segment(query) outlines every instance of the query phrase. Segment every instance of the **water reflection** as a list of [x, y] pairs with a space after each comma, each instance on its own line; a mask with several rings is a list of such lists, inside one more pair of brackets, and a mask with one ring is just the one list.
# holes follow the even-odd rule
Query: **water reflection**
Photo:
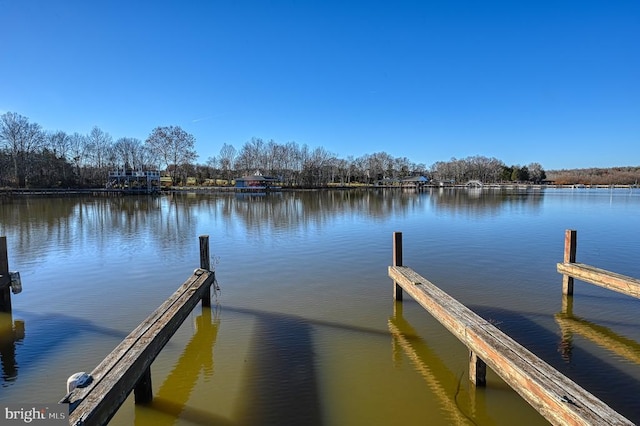
[[578, 334], [586, 338], [592, 342], [626, 360], [636, 364], [640, 364], [640, 343], [619, 334], [604, 326], [599, 325], [574, 315], [573, 312], [573, 297], [565, 295], [563, 295], [563, 307], [562, 311], [556, 314], [555, 319], [560, 328], [561, 334], [561, 340], [559, 346], [559, 350], [564, 361], [568, 363], [572, 362], [573, 340], [574, 334]]
[[[82, 338], [84, 333], [123, 339], [127, 333], [94, 324], [90, 321], [69, 316], [54, 314], [46, 315], [28, 314], [25, 319], [14, 320], [11, 313], [0, 313], [0, 355], [2, 368], [3, 388], [18, 380], [18, 372], [25, 374], [34, 371], [45, 364], [45, 360], [57, 353], [62, 353], [75, 342]], [[26, 322], [29, 324], [29, 338], [25, 339]]]
[[21, 343], [25, 336], [25, 328], [24, 321], [18, 320], [14, 321], [11, 313], [0, 312], [0, 364], [2, 368], [2, 387], [5, 387], [16, 380], [18, 375], [18, 366], [16, 358], [16, 346]]
[[96, 239], [103, 244], [114, 244], [103, 231], [124, 240], [133, 235], [144, 241], [158, 242], [163, 247], [183, 248], [195, 234], [199, 216], [220, 217], [229, 230], [242, 224], [250, 235], [258, 237], [272, 231], [284, 232], [326, 227], [345, 217], [362, 216], [382, 221], [396, 215], [402, 215], [414, 210], [423, 209], [422, 203], [427, 199], [436, 210], [473, 215], [493, 215], [508, 205], [511, 210], [520, 206], [528, 209], [540, 207], [544, 192], [501, 192], [467, 189], [436, 188], [420, 192], [405, 192], [394, 189], [300, 191], [261, 194], [213, 193], [209, 194], [171, 193], [160, 196], [35, 198], [16, 198], [0, 205], [0, 235], [11, 235], [15, 255], [32, 257], [46, 254], [52, 246], [69, 247]]
[[[456, 376], [436, 354], [423, 339], [419, 337], [413, 328], [402, 316], [402, 302], [396, 301], [394, 305], [394, 314], [388, 321], [389, 330], [392, 336], [392, 341], [394, 360], [398, 362], [401, 350], [412, 363], [417, 372], [422, 376], [428, 386], [438, 399], [442, 412], [443, 418], [454, 424], [475, 424], [473, 418], [478, 416], [477, 409], [484, 410], [484, 404], [480, 404], [480, 409], [476, 405], [475, 391], [472, 397], [465, 387], [461, 386], [463, 375]], [[464, 412], [461, 406], [470, 407], [470, 415]], [[452, 386], [457, 383], [456, 388]], [[486, 413], [482, 415], [486, 417]]]
[[[573, 328], [574, 322], [564, 320], [572, 317], [572, 298], [565, 298], [563, 311], [559, 315], [562, 319], [563, 325], [571, 325], [572, 329], [561, 327], [561, 337], [558, 345], [558, 334], [540, 325], [537, 321], [533, 321], [531, 317], [540, 317], [540, 314], [511, 310], [497, 307], [469, 306], [474, 312], [492, 323], [523, 346], [557, 370], [596, 396], [616, 411], [630, 419], [640, 418], [640, 407], [635, 402], [640, 391], [640, 383], [619, 365], [609, 365], [596, 355], [573, 342], [574, 333], [578, 330]], [[610, 388], [610, 383], [616, 383], [617, 392], [613, 395]], [[585, 327], [580, 327], [580, 331], [585, 331]]]
[[434, 209], [441, 212], [462, 214], [473, 216], [491, 216], [503, 211], [507, 206], [509, 212], [520, 209], [530, 211], [541, 210], [544, 198], [544, 191], [522, 190], [506, 190], [498, 191], [476, 188], [461, 189], [459, 188], [440, 188], [429, 191], [430, 200]]
[[214, 363], [213, 350], [215, 345], [220, 324], [219, 311], [203, 307], [202, 312], [195, 320], [196, 331], [188, 343], [172, 370], [164, 381], [150, 404], [146, 405], [136, 405], [135, 425], [142, 425], [150, 424], [159, 425], [173, 425], [178, 417], [196, 424], [224, 424], [228, 422], [209, 412], [192, 407], [187, 404], [195, 386], [200, 378], [211, 378], [214, 373]]
[[0, 205], [0, 235], [10, 235], [11, 254], [24, 259], [44, 258], [52, 252], [76, 250], [80, 247], [89, 246], [93, 252], [97, 249], [131, 249], [131, 240], [144, 244], [148, 242], [156, 243], [163, 247], [171, 246], [177, 249], [183, 248], [188, 244], [185, 240], [195, 234], [195, 216], [190, 203], [185, 202], [186, 197], [176, 197], [171, 194], [165, 197], [147, 196], [105, 197], [27, 198], [17, 198]]
[[[450, 423], [458, 419], [457, 404], [480, 424], [508, 424], [510, 418], [535, 419], [535, 412], [504, 385], [473, 395], [460, 375], [466, 367], [464, 350], [450, 355], [443, 351], [451, 342], [439, 335], [421, 341], [400, 319], [391, 323], [404, 338], [393, 338], [398, 353], [411, 368], [396, 369], [391, 361], [386, 267], [390, 257], [387, 231], [410, 228], [411, 241], [417, 242], [404, 261], [446, 285], [462, 299], [472, 300], [509, 335], [632, 419], [640, 419], [638, 367], [622, 362], [609, 362], [608, 353], [584, 340], [574, 330], [570, 363], [565, 363], [557, 353], [559, 334], [554, 318], [560, 300], [548, 296], [557, 290], [555, 264], [562, 253], [561, 237], [566, 225], [595, 230], [592, 257], [621, 264], [634, 276], [636, 231], [628, 226], [637, 219], [638, 197], [627, 197], [613, 209], [607, 209], [610, 196], [573, 199], [548, 190], [546, 194], [438, 189], [416, 192], [380, 189], [348, 191], [333, 190], [240, 196], [233, 194], [164, 194], [158, 197], [14, 199], [0, 205], [0, 234], [7, 234], [12, 265], [22, 273], [26, 291], [15, 300], [29, 337], [13, 342], [14, 352], [2, 353], [3, 362], [13, 354], [19, 381], [0, 393], [0, 400], [26, 400], [42, 377], [34, 372], [76, 371], [67, 360], [87, 362], [90, 369], [118, 342], [172, 292], [197, 259], [197, 234], [211, 233], [214, 251], [225, 249], [219, 275], [227, 284], [226, 303], [247, 309], [229, 308], [240, 334], [223, 329], [214, 337], [198, 327], [200, 351], [190, 347], [180, 358], [199, 366], [201, 378], [214, 373], [211, 337], [216, 341], [216, 375], [211, 382], [191, 380], [195, 372], [162, 357], [154, 372], [177, 370], [185, 379], [173, 394], [163, 391], [150, 407], [125, 407], [126, 423], [143, 422], [143, 410], [150, 423], [237, 424], [257, 417], [246, 413], [251, 396], [270, 386], [279, 387], [279, 370], [259, 384], [251, 378], [270, 365], [287, 370], [289, 364], [260, 359], [261, 350], [277, 354], [275, 339], [288, 340], [260, 322], [279, 322], [302, 342], [294, 358], [313, 364], [313, 369], [302, 371], [302, 385], [312, 411], [319, 403], [314, 388], [320, 381], [321, 422], [359, 424], [357, 420], [384, 418], [389, 425], [402, 411], [413, 425], [432, 415], [435, 424], [442, 412]], [[84, 319], [119, 329], [118, 336], [84, 338], [91, 327]], [[39, 387], [42, 399], [58, 399], [66, 374]], [[634, 308], [611, 299], [608, 303], [618, 309], [633, 324]], [[519, 226], [521, 246], [514, 250], [513, 237], [504, 228], [510, 224]], [[51, 315], [68, 312], [72, 302], [75, 317]], [[16, 319], [7, 323], [3, 329], [17, 330]], [[411, 321], [420, 336], [425, 335], [418, 321]], [[441, 402], [435, 393], [448, 395], [448, 402]], [[389, 394], [371, 392], [375, 385]], [[245, 369], [244, 359], [250, 359], [253, 367]]]

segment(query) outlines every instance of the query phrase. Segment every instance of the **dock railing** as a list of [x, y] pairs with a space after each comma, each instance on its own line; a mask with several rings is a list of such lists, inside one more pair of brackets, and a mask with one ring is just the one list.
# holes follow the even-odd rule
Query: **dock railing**
[[574, 278], [589, 283], [636, 298], [640, 298], [640, 279], [626, 276], [592, 266], [576, 262], [577, 238], [577, 230], [565, 230], [564, 262], [557, 264], [557, 271], [563, 275], [563, 281], [562, 290], [563, 294], [569, 296], [573, 295], [574, 285]]
[[106, 425], [133, 390], [136, 403], [147, 403], [153, 399], [150, 368], [152, 363], [163, 348], [200, 300], [203, 306], [210, 306], [210, 287], [215, 281], [215, 273], [210, 271], [209, 246], [208, 235], [200, 236], [200, 267], [159, 307], [136, 328], [91, 372], [87, 386], [74, 388], [60, 402], [69, 404], [69, 421], [71, 425]]
[[629, 425], [633, 423], [612, 409], [603, 402], [552, 367], [488, 322], [410, 268], [402, 265], [402, 233], [396, 232], [393, 237], [394, 248], [393, 259], [393, 266], [389, 266], [389, 277], [394, 281], [393, 292], [395, 300], [402, 300], [403, 291], [412, 297], [466, 346], [470, 355], [469, 378], [472, 384], [483, 387], [486, 383], [485, 375], [487, 365], [545, 418], [553, 424], [560, 425]]
[[563, 357], [567, 360], [571, 359], [573, 334], [577, 333], [618, 356], [636, 364], [640, 364], [640, 343], [629, 338], [621, 335], [603, 325], [597, 324], [575, 315], [573, 311], [573, 303], [574, 279], [592, 284], [636, 298], [640, 298], [640, 280], [592, 266], [576, 262], [577, 240], [577, 234], [575, 230], [567, 229], [565, 233], [564, 262], [557, 264], [557, 271], [563, 275], [562, 283], [562, 311], [556, 314], [555, 318], [560, 328], [562, 337], [561, 346]]

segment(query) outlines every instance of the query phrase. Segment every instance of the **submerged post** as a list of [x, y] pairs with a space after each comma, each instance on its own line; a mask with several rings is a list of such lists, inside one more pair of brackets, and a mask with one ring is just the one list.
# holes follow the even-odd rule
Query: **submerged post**
[[486, 386], [486, 365], [484, 361], [477, 356], [477, 354], [470, 349], [469, 352], [470, 357], [469, 372], [469, 379], [474, 385], [478, 387], [482, 387]]
[[142, 404], [149, 403], [153, 400], [153, 396], [151, 376], [151, 369], [149, 365], [142, 374], [134, 388], [134, 398], [136, 404]]
[[[209, 235], [202, 235], [199, 237], [200, 245], [200, 268], [205, 270], [210, 271], [210, 260], [209, 239]], [[211, 286], [208, 286], [204, 292], [202, 298], [202, 307], [211, 307]]]
[[10, 286], [11, 280], [9, 272], [7, 248], [7, 243], [6, 236], [2, 236], [0, 239], [0, 312], [12, 312], [11, 297], [11, 291]]
[[[575, 263], [576, 258], [577, 236], [577, 231], [568, 229], [565, 232], [564, 262], [565, 263]], [[574, 280], [571, 276], [564, 274], [562, 284], [562, 291], [564, 295], [573, 295], [573, 290]]]
[[[402, 232], [393, 232], [393, 251], [392, 266], [403, 266], [402, 241]], [[398, 301], [402, 301], [403, 297], [403, 292], [401, 287], [398, 283], [394, 281], [393, 286], [393, 294], [394, 300]]]

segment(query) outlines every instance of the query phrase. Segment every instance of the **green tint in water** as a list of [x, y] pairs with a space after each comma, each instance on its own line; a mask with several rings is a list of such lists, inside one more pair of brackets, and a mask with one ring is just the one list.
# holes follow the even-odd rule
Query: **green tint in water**
[[[156, 363], [173, 363], [169, 372], [154, 372], [154, 402], [144, 406], [134, 406], [130, 398], [113, 420], [114, 424], [157, 425], [352, 425], [423, 424], [438, 425], [509, 424], [513, 416], [527, 419], [526, 424], [547, 424], [542, 418], [496, 377], [489, 374], [489, 389], [470, 388], [467, 378], [467, 350], [441, 329], [424, 338], [403, 315], [403, 304], [389, 302], [391, 312], [386, 330], [308, 319], [298, 316], [250, 309], [217, 307], [214, 311], [204, 308], [195, 318], [195, 328], [183, 327], [175, 338], [179, 343], [165, 351]], [[422, 316], [421, 308], [411, 304], [408, 309], [414, 318]], [[445, 346], [444, 352], [439, 354], [434, 345]], [[439, 327], [431, 320], [424, 318], [430, 327]]]
[[544, 424], [545, 420], [489, 370], [487, 388], [475, 390], [468, 385], [468, 350], [414, 301], [394, 305], [387, 267], [391, 261], [392, 231], [404, 231], [404, 263], [424, 276], [632, 420], [640, 419], [636, 396], [640, 391], [640, 371], [634, 353], [640, 340], [636, 302], [589, 286], [576, 286], [575, 315], [568, 317], [561, 312], [560, 281], [554, 264], [562, 259], [564, 229], [579, 229], [578, 260], [631, 276], [640, 276], [637, 264], [638, 216], [640, 198], [636, 192], [581, 193], [553, 191], [517, 193], [440, 190], [417, 193], [377, 190], [296, 192], [256, 196], [225, 194], [174, 194], [154, 197], [18, 199], [0, 205], [0, 235], [7, 235], [11, 268], [21, 272], [23, 292], [13, 298], [14, 314], [0, 316], [0, 352], [3, 376], [0, 391], [0, 403], [32, 400], [55, 403], [64, 396], [66, 378], [76, 371], [90, 371], [135, 327], [174, 292], [199, 263], [198, 235], [209, 234], [216, 273], [222, 291], [215, 311], [196, 309], [151, 365], [155, 399], [147, 406], [135, 406], [131, 396], [111, 421], [116, 425], [247, 425], [272, 424], [375, 425], [470, 424], [489, 425]]

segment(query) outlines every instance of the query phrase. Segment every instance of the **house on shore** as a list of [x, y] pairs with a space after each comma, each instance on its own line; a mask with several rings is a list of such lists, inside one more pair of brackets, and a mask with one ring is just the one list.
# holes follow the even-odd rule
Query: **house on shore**
[[410, 188], [419, 189], [423, 187], [429, 183], [429, 179], [423, 176], [416, 176], [407, 178], [401, 180], [401, 187], [404, 188]]
[[235, 179], [235, 187], [241, 191], [267, 190], [280, 189], [281, 187], [277, 185], [279, 181], [277, 178], [267, 176], [263, 176], [258, 170], [256, 174], [242, 177]]
[[154, 193], [159, 190], [161, 180], [160, 171], [154, 170], [143, 170], [120, 169], [109, 171], [108, 180], [105, 186], [107, 190], [119, 190], [124, 192], [137, 193]]

